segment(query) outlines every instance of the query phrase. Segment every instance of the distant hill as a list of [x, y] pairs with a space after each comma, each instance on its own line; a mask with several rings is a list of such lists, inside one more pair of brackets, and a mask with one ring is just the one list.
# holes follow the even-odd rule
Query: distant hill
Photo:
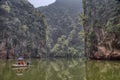
[[80, 54], [83, 50], [83, 44], [81, 38], [80, 34], [79, 36], [80, 31], [84, 30], [83, 29], [81, 25], [80, 26], [79, 15], [82, 11], [82, 0], [56, 0], [56, 2], [48, 6], [38, 8], [46, 17], [48, 25], [47, 32], [47, 39], [48, 53], [49, 51], [48, 55], [51, 56], [58, 56], [62, 57], [69, 56], [79, 56], [82, 54]]

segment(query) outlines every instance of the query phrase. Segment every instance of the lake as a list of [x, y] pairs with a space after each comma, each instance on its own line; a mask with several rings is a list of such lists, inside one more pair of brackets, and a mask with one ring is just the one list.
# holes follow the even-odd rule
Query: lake
[[20, 69], [11, 68], [11, 65], [16, 62], [12, 60], [7, 61], [1, 60], [0, 61], [0, 80], [119, 80], [120, 78], [120, 62], [118, 61], [87, 61], [80, 59], [43, 59], [39, 60], [37, 59], [35, 60], [31, 60], [32, 66], [31, 64], [30, 68], [18, 68]]

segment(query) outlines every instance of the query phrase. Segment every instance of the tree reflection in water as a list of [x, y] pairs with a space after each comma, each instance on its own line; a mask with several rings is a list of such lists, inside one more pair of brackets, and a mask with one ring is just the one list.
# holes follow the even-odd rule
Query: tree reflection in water
[[37, 71], [39, 71], [39, 79], [46, 80], [84, 80], [85, 76], [85, 64], [83, 60], [79, 59], [69, 59], [71, 60], [63, 59], [55, 59], [53, 60], [46, 60], [48, 61], [44, 60], [46, 61], [42, 60], [37, 62], [39, 62], [37, 67]]
[[120, 66], [119, 62], [115, 61], [88, 61], [86, 66], [87, 68], [86, 72], [87, 70], [87, 80], [119, 80], [120, 78]]
[[12, 62], [13, 61], [6, 62], [8, 63], [3, 62], [3, 66], [0, 67], [0, 80], [85, 80], [85, 64], [83, 60], [79, 59], [69, 59], [71, 60], [63, 59], [45, 59], [41, 60], [32, 60], [32, 66], [31, 66], [29, 71], [27, 71], [23, 72], [23, 75], [21, 76], [16, 75], [16, 70], [12, 70], [10, 66], [13, 65], [11, 64], [15, 62], [14, 61]]
[[87, 61], [80, 59], [51, 59], [43, 59], [41, 60], [32, 60], [32, 67], [31, 65], [30, 69], [26, 70], [26, 68], [24, 72], [21, 73], [24, 74], [20, 76], [16, 75], [16, 70], [13, 70], [11, 67], [12, 63], [14, 63], [14, 61], [10, 61], [4, 62], [6, 61], [0, 61], [0, 80], [119, 80], [120, 78], [120, 66], [119, 62], [115, 61], [114, 62], [108, 61]]

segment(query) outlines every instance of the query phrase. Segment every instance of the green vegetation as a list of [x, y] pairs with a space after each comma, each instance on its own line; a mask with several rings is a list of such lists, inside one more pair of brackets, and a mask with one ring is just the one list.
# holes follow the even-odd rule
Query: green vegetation
[[111, 33], [118, 34], [120, 34], [120, 17], [119, 16], [115, 16], [115, 17], [109, 19], [109, 20], [106, 25], [106, 30]]
[[66, 57], [77, 57], [82, 56], [84, 52], [83, 47], [84, 46], [83, 43], [84, 37], [79, 34], [83, 29], [82, 30], [82, 26], [79, 22], [79, 14], [82, 13], [82, 0], [73, 0], [75, 1], [69, 0], [57, 0], [56, 2], [48, 6], [44, 7], [37, 8], [41, 11], [41, 12], [45, 14], [47, 21], [48, 25], [47, 32], [47, 38], [46, 42], [47, 40], [48, 54], [49, 56]]
[[[111, 54], [115, 52], [111, 52], [114, 50], [110, 50], [110, 47], [112, 47], [112, 49], [120, 49], [119, 44], [120, 35], [119, 37], [120, 31], [120, 13], [119, 15], [120, 9], [120, 1], [118, 0], [91, 0], [93, 1], [89, 0], [83, 0], [83, 11], [84, 13], [80, 15], [82, 23], [83, 23], [85, 34], [85, 51], [86, 55], [90, 55], [86, 57], [88, 57], [92, 58], [101, 57], [101, 58], [106, 56], [103, 56], [107, 53], [100, 52], [98, 48], [98, 47], [103, 46], [104, 46], [107, 51], [108, 48], [106, 47], [109, 47], [109, 51], [111, 51], [110, 55], [112, 58]], [[118, 54], [120, 53], [115, 53]], [[95, 56], [96, 55], [98, 56]]]
[[80, 21], [81, 25], [85, 24], [86, 20], [87, 20], [87, 16], [84, 15], [84, 13], [81, 13], [80, 16]]
[[[83, 52], [83, 48], [81, 47], [83, 47], [82, 40], [80, 40], [84, 38], [80, 36], [78, 36], [79, 34], [78, 32], [77, 35], [75, 30], [72, 30], [69, 35], [68, 37], [67, 37], [63, 35], [59, 38], [58, 38], [57, 42], [53, 48], [52, 48], [51, 52], [54, 53], [55, 53], [56, 56], [70, 56], [68, 57], [72, 56], [70, 57], [74, 56], [72, 57], [76, 56], [76, 57], [81, 55], [83, 54], [78, 54]], [[78, 44], [81, 43], [81, 45]]]
[[28, 25], [22, 25], [20, 28], [21, 30], [26, 31], [30, 28], [26, 26]]
[[1, 4], [1, 8], [5, 10], [5, 11], [9, 13], [11, 9], [9, 5], [7, 3], [2, 5]]
[[[45, 20], [44, 15], [40, 14], [42, 13], [36, 9], [34, 9], [32, 5], [26, 1], [24, 0], [17, 0], [19, 1], [13, 0], [3, 0], [1, 1], [0, 2], [0, 14], [1, 12], [0, 19], [0, 51], [0, 58], [6, 58], [6, 56], [10, 58], [14, 58], [18, 56], [18, 54], [23, 56], [26, 57], [40, 57], [43, 49], [44, 53], [43, 47], [45, 47], [46, 43], [46, 29], [47, 25]], [[44, 54], [43, 55], [44, 57]]]
[[78, 33], [80, 41], [81, 39], [83, 43], [84, 41], [85, 33], [83, 29], [82, 31], [81, 31]]

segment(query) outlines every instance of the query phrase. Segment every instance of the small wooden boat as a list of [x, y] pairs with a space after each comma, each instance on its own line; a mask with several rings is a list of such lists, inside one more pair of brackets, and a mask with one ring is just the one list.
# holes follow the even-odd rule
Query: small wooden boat
[[13, 68], [25, 67], [29, 67], [29, 65], [23, 65], [13, 64], [12, 67]]
[[27, 64], [21, 56], [19, 59], [18, 57], [17, 64], [13, 64], [12, 67], [13, 68], [19, 68], [22, 67], [20, 68], [25, 67], [29, 67], [30, 65], [30, 63], [28, 61]]

